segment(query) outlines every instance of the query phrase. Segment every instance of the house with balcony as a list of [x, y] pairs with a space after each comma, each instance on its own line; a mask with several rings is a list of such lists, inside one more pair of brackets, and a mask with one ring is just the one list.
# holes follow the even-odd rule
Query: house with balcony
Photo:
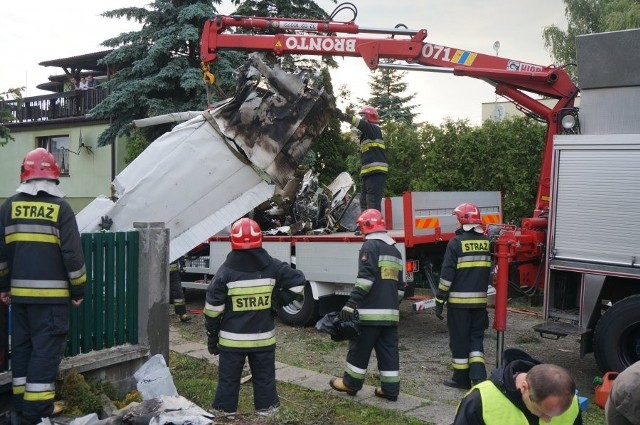
[[109, 51], [94, 53], [42, 62], [38, 65], [60, 68], [65, 73], [50, 76], [49, 81], [36, 86], [42, 90], [50, 91], [50, 94], [23, 98], [22, 101], [12, 101], [0, 102], [0, 108], [8, 109], [14, 118], [4, 125], [9, 128], [14, 139], [0, 148], [0, 203], [14, 194], [19, 182], [20, 166], [26, 153], [41, 146], [54, 155], [61, 169], [60, 187], [74, 211], [78, 212], [99, 195], [111, 196], [111, 180], [124, 168], [125, 140], [119, 138], [110, 146], [97, 146], [98, 136], [110, 125], [108, 120], [91, 118], [87, 113], [109, 95], [107, 88], [101, 85], [89, 90], [73, 90], [67, 84], [72, 77], [78, 80], [91, 74], [98, 82], [107, 80], [113, 71], [98, 63]]

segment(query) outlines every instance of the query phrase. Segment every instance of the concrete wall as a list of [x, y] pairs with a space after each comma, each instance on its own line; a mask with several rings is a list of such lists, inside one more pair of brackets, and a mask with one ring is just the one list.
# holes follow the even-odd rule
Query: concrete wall
[[[169, 250], [169, 230], [165, 228], [163, 223], [135, 223], [134, 227], [139, 230], [139, 261], [138, 332], [138, 344], [134, 345], [129, 344], [83, 354], [63, 359], [59, 372], [59, 380], [64, 379], [65, 375], [73, 369], [82, 374], [89, 383], [98, 380], [111, 383], [119, 393], [123, 394], [137, 388], [133, 374], [151, 355], [162, 354], [165, 358], [165, 362], [169, 364]], [[0, 399], [3, 395], [2, 392], [11, 392], [11, 372], [0, 373]]]

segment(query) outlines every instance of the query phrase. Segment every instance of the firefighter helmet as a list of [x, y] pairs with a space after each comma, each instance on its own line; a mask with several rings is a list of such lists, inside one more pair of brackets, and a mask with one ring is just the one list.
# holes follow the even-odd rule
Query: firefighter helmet
[[232, 225], [231, 232], [231, 245], [233, 250], [243, 250], [256, 248], [260, 248], [262, 245], [262, 233], [260, 227], [254, 220], [247, 218], [241, 218]]
[[362, 234], [366, 235], [367, 234], [377, 232], [385, 232], [386, 230], [384, 219], [380, 211], [373, 209], [367, 209], [361, 213], [357, 220], [357, 224]]
[[59, 182], [60, 170], [53, 155], [44, 148], [38, 148], [31, 151], [25, 156], [21, 167], [20, 182], [24, 183], [34, 179], [42, 179], [53, 180], [57, 183]]
[[453, 211], [453, 215], [457, 216], [459, 222], [464, 225], [467, 224], [482, 224], [481, 217], [479, 209], [475, 204], [469, 203], [464, 203], [457, 206]]
[[360, 110], [359, 115], [364, 116], [368, 122], [375, 123], [379, 123], [380, 119], [377, 111], [374, 107], [370, 106], [365, 106]]

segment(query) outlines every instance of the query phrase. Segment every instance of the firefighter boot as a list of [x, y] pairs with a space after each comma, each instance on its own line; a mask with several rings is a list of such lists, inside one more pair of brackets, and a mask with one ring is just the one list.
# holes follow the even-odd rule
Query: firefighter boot
[[381, 387], [376, 387], [374, 391], [375, 396], [386, 399], [393, 402], [397, 401], [398, 397], [397, 395], [394, 396], [385, 394]]
[[453, 374], [451, 378], [444, 381], [443, 384], [446, 386], [454, 388], [458, 388], [466, 390], [470, 389], [471, 385], [470, 386], [469, 370], [467, 369], [459, 370], [454, 368]]
[[344, 382], [343, 378], [332, 378], [330, 381], [330, 386], [335, 390], [341, 392], [345, 392], [349, 395], [354, 396], [357, 394], [357, 390], [354, 390], [347, 386]]
[[50, 416], [56, 416], [60, 414], [64, 411], [65, 407], [65, 405], [64, 401], [55, 401], [53, 404], [53, 410]]

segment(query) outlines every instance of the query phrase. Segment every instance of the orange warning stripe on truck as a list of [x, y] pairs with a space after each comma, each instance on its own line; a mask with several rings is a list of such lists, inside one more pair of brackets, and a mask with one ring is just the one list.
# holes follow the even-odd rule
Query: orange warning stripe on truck
[[420, 229], [425, 229], [441, 227], [440, 226], [439, 220], [436, 216], [435, 218], [416, 218], [415, 221], [415, 228]]
[[498, 214], [484, 214], [486, 215], [482, 215], [482, 221], [484, 225], [492, 224], [496, 224], [500, 222], [500, 215]]

